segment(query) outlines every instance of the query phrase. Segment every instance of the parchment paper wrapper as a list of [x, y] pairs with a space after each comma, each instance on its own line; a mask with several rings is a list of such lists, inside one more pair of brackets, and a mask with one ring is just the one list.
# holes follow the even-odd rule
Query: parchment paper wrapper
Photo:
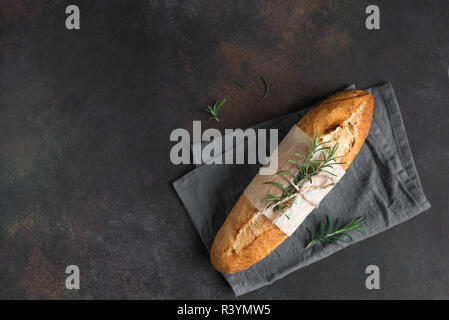
[[310, 139], [304, 131], [300, 129], [297, 125], [293, 125], [288, 133], [270, 157], [268, 164], [262, 168], [244, 191], [245, 197], [263, 214], [268, 218], [286, 234], [290, 236], [328, 193], [344, 174], [345, 172], [340, 165], [333, 165], [328, 171], [334, 174], [335, 176], [325, 173], [323, 173], [312, 178], [312, 183], [308, 182], [304, 185], [304, 191], [295, 198], [290, 208], [287, 208], [282, 212], [274, 210], [274, 206], [267, 208], [270, 201], [264, 199], [271, 195], [278, 196], [282, 195], [282, 190], [277, 186], [263, 183], [272, 181], [280, 184], [286, 187], [290, 184], [287, 179], [291, 178], [288, 174], [282, 175], [265, 175], [260, 173], [276, 159], [278, 170], [288, 170], [295, 175], [299, 172], [296, 165], [288, 160], [294, 160], [300, 163], [302, 162], [301, 158], [294, 155], [297, 153], [307, 156], [310, 152], [309, 148], [306, 142], [310, 142]]

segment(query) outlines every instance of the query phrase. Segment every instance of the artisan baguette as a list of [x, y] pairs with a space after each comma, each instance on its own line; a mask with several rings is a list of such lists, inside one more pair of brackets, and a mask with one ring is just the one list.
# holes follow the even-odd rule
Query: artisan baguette
[[[248, 268], [268, 255], [285, 240], [288, 236], [263, 214], [256, 214], [260, 211], [242, 194], [217, 234], [212, 245], [210, 253], [211, 263], [217, 271], [224, 273], [235, 273]], [[341, 166], [345, 171], [358, 153], [368, 134], [371, 123], [374, 104], [374, 99], [372, 95], [362, 90], [345, 90], [332, 95], [317, 107], [309, 111], [296, 125], [311, 137], [315, 137], [316, 132], [323, 135], [321, 141], [339, 142], [337, 156], [343, 157], [338, 161], [345, 162]]]

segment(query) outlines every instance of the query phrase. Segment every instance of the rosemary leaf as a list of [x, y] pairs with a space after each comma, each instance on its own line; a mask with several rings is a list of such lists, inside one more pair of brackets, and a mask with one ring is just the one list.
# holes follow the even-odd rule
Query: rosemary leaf
[[226, 99], [223, 99], [215, 108], [216, 113], [218, 113], [220, 109], [226, 101]]
[[264, 98], [267, 97], [269, 90], [269, 85], [267, 81], [264, 76], [261, 76], [261, 78], [264, 83], [265, 87]]
[[271, 196], [264, 199], [265, 200], [274, 200], [278, 201], [282, 198], [279, 197]]
[[244, 89], [248, 89], [248, 87], [242, 83], [237, 80], [233, 80], [234, 83], [238, 86]]
[[262, 183], [268, 185], [274, 185], [282, 189], [283, 190], [285, 190], [285, 187], [282, 185], [278, 183], [274, 182], [266, 182]]
[[282, 171], [278, 171], [276, 174], [276, 175], [283, 174], [288, 174], [292, 176], [293, 177], [295, 177], [295, 175], [291, 172], [288, 170], [280, 170]]

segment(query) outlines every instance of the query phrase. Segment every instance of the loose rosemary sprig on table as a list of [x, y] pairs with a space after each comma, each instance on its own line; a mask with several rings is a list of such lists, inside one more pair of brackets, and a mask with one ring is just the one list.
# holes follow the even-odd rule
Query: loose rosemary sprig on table
[[[282, 170], [277, 172], [276, 175], [285, 175], [290, 185], [284, 186], [274, 181], [264, 182], [264, 184], [269, 184], [277, 186], [282, 190], [282, 194], [279, 196], [271, 195], [263, 200], [272, 201], [267, 207], [267, 209], [273, 206], [275, 211], [283, 211], [291, 206], [298, 195], [302, 186], [307, 182], [312, 183], [312, 178], [320, 173], [324, 172], [334, 176], [336, 175], [326, 170], [333, 167], [333, 165], [344, 164], [344, 162], [337, 162], [336, 158], [342, 158], [336, 155], [339, 146], [338, 141], [333, 147], [325, 146], [329, 141], [320, 142], [322, 135], [318, 135], [317, 131], [314, 139], [307, 135], [309, 142], [305, 141], [301, 141], [308, 146], [309, 154], [305, 156], [298, 153], [294, 154], [301, 159], [300, 161], [288, 160], [290, 162], [295, 164], [298, 170], [297, 175], [288, 170]], [[321, 154], [320, 158], [313, 157], [317, 154]], [[289, 219], [288, 215], [285, 216]]]
[[204, 111], [209, 113], [213, 116], [209, 119], [213, 119], [219, 122], [218, 113], [220, 109], [226, 101], [226, 99], [224, 99], [220, 102], [218, 104], [218, 99], [216, 99], [214, 105], [212, 106], [207, 106], [207, 107]]
[[340, 246], [342, 245], [338, 242], [347, 242], [352, 240], [352, 237], [348, 233], [351, 231], [358, 231], [364, 234], [368, 227], [362, 227], [361, 225], [366, 222], [366, 218], [362, 217], [356, 218], [348, 222], [345, 226], [339, 227], [339, 222], [338, 217], [333, 224], [332, 219], [330, 216], [327, 216], [328, 223], [326, 228], [324, 222], [320, 219], [319, 226], [319, 231], [315, 235], [311, 236], [311, 239], [307, 245], [306, 249], [311, 247], [317, 243], [323, 250], [324, 248], [323, 243], [334, 243]]

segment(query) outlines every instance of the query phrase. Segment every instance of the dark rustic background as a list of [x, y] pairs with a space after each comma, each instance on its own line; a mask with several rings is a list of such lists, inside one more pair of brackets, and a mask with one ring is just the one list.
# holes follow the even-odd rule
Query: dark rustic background
[[[292, 274], [280, 281], [242, 297], [279, 299], [302, 298], [449, 298], [448, 168], [449, 152], [446, 147], [449, 122], [449, 1], [374, 1], [381, 8], [381, 30], [369, 31], [365, 28], [365, 8], [373, 1], [250, 1], [0, 0], [0, 298], [143, 298], [147, 299], [188, 298], [234, 298], [224, 279], [209, 264], [208, 255], [171, 186], [171, 182], [191, 170], [191, 166], [173, 166], [169, 160], [169, 133], [176, 128], [191, 128], [193, 120], [204, 120], [204, 127], [231, 128], [244, 127], [302, 108], [351, 83], [363, 87], [391, 81], [396, 91], [419, 172], [432, 209], [408, 222]], [[75, 3], [81, 8], [81, 31], [70, 31], [65, 28], [65, 7]], [[65, 266], [76, 264], [81, 268], [81, 290], [65, 290]], [[375, 264], [381, 268], [381, 290], [365, 290], [365, 266]], [[202, 109], [217, 97], [229, 99], [221, 111], [221, 122], [208, 121]], [[262, 74], [271, 84], [270, 95], [263, 100]], [[234, 77], [249, 85], [251, 90], [242, 90], [231, 83]]]

